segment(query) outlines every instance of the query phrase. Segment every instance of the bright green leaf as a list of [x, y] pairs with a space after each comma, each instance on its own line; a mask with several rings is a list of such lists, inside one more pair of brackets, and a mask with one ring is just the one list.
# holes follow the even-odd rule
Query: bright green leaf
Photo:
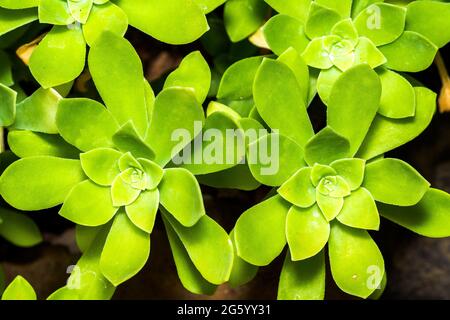
[[329, 253], [332, 276], [340, 289], [349, 294], [357, 296], [362, 298], [366, 298], [377, 289], [382, 280], [384, 272], [384, 261], [380, 251], [366, 230], [354, 229], [343, 225], [338, 222], [332, 223], [329, 244]]
[[318, 207], [315, 205], [306, 209], [294, 206], [291, 207], [288, 213], [286, 221], [286, 236], [289, 247], [292, 261], [295, 261], [307, 259], [316, 255], [324, 248], [329, 238], [330, 228], [329, 224]]
[[257, 266], [266, 266], [276, 258], [282, 251], [286, 244], [286, 237], [285, 233], [286, 223], [286, 217], [290, 207], [290, 204], [286, 202], [280, 196], [276, 195], [254, 206], [242, 214], [236, 223], [235, 232], [235, 238], [238, 256], [250, 263]]
[[0, 193], [5, 200], [17, 209], [30, 211], [50, 208], [62, 203], [67, 195], [74, 186], [85, 179], [85, 177], [79, 161], [46, 156], [36, 156], [18, 160], [8, 167], [3, 173], [0, 179]]
[[198, 222], [201, 217], [205, 215], [205, 211], [201, 191], [197, 181], [193, 175], [188, 170], [180, 168], [174, 168], [170, 169], [166, 169], [162, 180], [158, 188], [160, 192], [160, 201], [163, 207], [180, 222], [183, 226], [188, 227], [192, 226]]
[[379, 230], [380, 219], [374, 199], [368, 190], [362, 187], [351, 193], [352, 194], [344, 199], [344, 205], [340, 213], [337, 217], [337, 220], [346, 225], [355, 228], [371, 230]]
[[85, 180], [74, 187], [67, 196], [59, 212], [61, 216], [77, 224], [85, 226], [97, 226], [102, 225], [110, 221], [119, 208], [113, 206], [110, 193], [110, 188], [99, 186], [89, 180]]
[[100, 268], [102, 273], [112, 284], [116, 286], [124, 282], [134, 276], [143, 268], [149, 257], [150, 251], [150, 235], [136, 227], [122, 210], [116, 216], [107, 237], [100, 259]]
[[402, 206], [412, 206], [419, 202], [428, 190], [430, 186], [429, 182], [424, 179], [412, 166], [400, 160], [387, 158], [374, 161], [367, 164], [363, 186], [371, 193], [375, 200], [383, 203]]

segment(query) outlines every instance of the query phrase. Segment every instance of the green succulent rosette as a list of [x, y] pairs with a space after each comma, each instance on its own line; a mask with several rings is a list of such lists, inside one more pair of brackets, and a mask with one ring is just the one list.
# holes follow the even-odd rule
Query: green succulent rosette
[[[140, 60], [129, 42], [112, 33], [104, 33], [90, 51], [88, 61], [94, 82], [106, 107], [100, 102], [83, 98], [64, 99], [53, 89], [40, 89], [24, 101], [27, 105], [19, 107], [14, 125], [9, 127], [8, 142], [12, 151], [21, 158], [10, 165], [0, 177], [0, 193], [7, 202], [16, 208], [29, 211], [45, 209], [61, 205], [59, 215], [77, 224], [77, 242], [83, 254], [73, 270], [66, 286], [51, 294], [50, 299], [109, 299], [117, 286], [133, 276], [142, 269], [148, 260], [150, 249], [150, 235], [153, 229], [157, 210], [161, 211], [179, 276], [184, 286], [194, 293], [212, 294], [218, 285], [228, 280], [233, 260], [233, 248], [227, 233], [212, 219], [206, 215], [199, 184], [192, 173], [184, 168], [170, 166], [172, 157], [189, 143], [174, 140], [171, 135], [176, 129], [188, 132], [193, 140], [205, 122], [202, 106], [207, 94], [211, 79], [209, 67], [198, 51], [188, 55], [178, 68], [167, 79], [163, 90], [155, 97], [152, 89], [144, 77]], [[38, 96], [47, 97], [46, 92], [53, 92], [53, 98], [42, 103]], [[33, 110], [19, 115], [19, 109]]]
[[[255, 275], [258, 267], [267, 265], [280, 255], [287, 244], [289, 249], [281, 272], [278, 299], [323, 299], [325, 292], [325, 253], [327, 248], [333, 279], [345, 293], [364, 298], [378, 298], [386, 285], [385, 265], [380, 251], [368, 232], [379, 230], [381, 216], [422, 235], [437, 238], [450, 236], [448, 210], [450, 203], [450, 195], [434, 188], [410, 165], [398, 159], [384, 158], [385, 153], [415, 138], [428, 126], [435, 112], [436, 94], [416, 83], [412, 83], [416, 104], [414, 115], [404, 119], [389, 118], [379, 114], [382, 98], [382, 84], [376, 72], [366, 64], [357, 65], [342, 73], [334, 83], [327, 108], [327, 127], [315, 134], [306, 109], [309, 92], [309, 77], [302, 71], [299, 54], [291, 49], [276, 60], [265, 58], [259, 61], [247, 88], [253, 88], [248, 94], [255, 107], [248, 114], [272, 131], [247, 144], [247, 160], [252, 155], [251, 150], [258, 150], [263, 146], [271, 145], [270, 141], [276, 139], [278, 146], [278, 171], [268, 174], [263, 171], [267, 162], [248, 162], [249, 169], [258, 183], [275, 188], [264, 201], [244, 212], [238, 220], [231, 236], [235, 246], [236, 256], [230, 281], [234, 285], [245, 283]], [[230, 113], [238, 110], [230, 107]]]
[[183, 44], [193, 42], [209, 29], [205, 15], [222, 4], [225, 0], [175, 0], [169, 1], [147, 0], [47, 0], [19, 1], [1, 0], [0, 5], [0, 36], [8, 32], [37, 20], [42, 24], [54, 25], [40, 42], [30, 58], [30, 70], [38, 82], [45, 88], [54, 87], [71, 81], [81, 74], [85, 66], [86, 44], [92, 47], [102, 32], [108, 31], [123, 36], [127, 30], [129, 24], [163, 42], [174, 44]]
[[[315, 86], [322, 100], [327, 104], [332, 85], [341, 73], [360, 63], [366, 63], [377, 70], [386, 88], [398, 85], [406, 86], [407, 82], [399, 72], [418, 72], [426, 69], [431, 65], [438, 49], [450, 41], [449, 24], [448, 19], [444, 18], [450, 14], [450, 4], [438, 1], [381, 1], [345, 0], [341, 1], [327, 0], [291, 0], [287, 1], [267, 0], [265, 2], [278, 12], [266, 22], [251, 41], [257, 45], [269, 48], [276, 54], [280, 55], [290, 48], [295, 48], [308, 65], [314, 69], [314, 75], [318, 78]], [[253, 21], [258, 22], [248, 35], [256, 31], [263, 22], [267, 9], [262, 16], [252, 12]], [[396, 118], [409, 116], [395, 113]], [[257, 3], [264, 6], [264, 0]], [[227, 5], [232, 5], [230, 0]]]

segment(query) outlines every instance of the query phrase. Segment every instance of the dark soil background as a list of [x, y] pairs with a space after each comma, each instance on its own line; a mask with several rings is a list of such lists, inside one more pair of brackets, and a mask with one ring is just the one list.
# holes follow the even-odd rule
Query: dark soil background
[[[388, 285], [382, 299], [450, 299], [450, 239], [430, 239], [419, 236], [388, 221], [382, 220], [381, 231], [373, 234], [375, 239], [384, 255], [388, 277]], [[281, 268], [281, 258], [274, 262], [271, 266], [261, 269], [255, 279], [250, 283], [239, 288], [231, 288], [226, 285], [221, 286], [212, 297], [196, 296], [189, 293], [182, 287], [178, 279], [168, 243], [160, 220], [152, 235], [152, 249], [148, 264], [139, 274], [118, 288], [113, 299], [276, 299], [278, 278]], [[74, 241], [74, 229], [72, 224], [60, 218], [55, 210], [31, 214], [43, 232], [45, 240], [41, 245], [30, 249], [17, 248], [0, 239], [0, 261], [4, 265], [8, 283], [18, 274], [24, 275], [36, 289], [40, 298], [44, 299], [55, 290], [64, 285], [68, 275], [65, 271], [69, 265], [76, 263], [79, 253]], [[412, 165], [428, 179], [434, 187], [450, 192], [450, 114], [436, 114], [431, 125], [420, 137], [389, 154], [406, 161]], [[174, 47], [162, 44], [135, 30], [130, 30], [127, 37], [134, 45], [143, 61], [146, 77], [152, 81], [176, 67], [183, 57], [192, 50], [203, 49], [199, 42], [188, 46]], [[203, 188], [204, 198], [208, 213], [229, 231], [241, 213], [262, 199], [267, 191], [263, 188], [252, 192], [244, 192]], [[440, 82], [437, 70], [433, 65], [429, 70], [414, 76], [436, 92], [440, 90]], [[338, 290], [328, 274], [327, 299], [354, 299]], [[321, 110], [312, 111], [311, 117], [317, 126], [324, 125], [319, 120]], [[441, 53], [450, 68], [450, 49], [448, 45]], [[77, 86], [82, 89], [86, 86], [82, 83]]]

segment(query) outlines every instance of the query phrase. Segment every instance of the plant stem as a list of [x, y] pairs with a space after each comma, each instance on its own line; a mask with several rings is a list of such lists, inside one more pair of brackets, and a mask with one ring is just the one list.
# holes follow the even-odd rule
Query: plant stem
[[443, 59], [439, 51], [438, 52], [435, 59], [435, 63], [438, 69], [439, 73], [442, 83], [442, 87], [439, 98], [438, 103], [439, 101], [439, 108], [441, 113], [448, 112], [450, 112], [450, 78]]
[[2, 127], [0, 127], [0, 153], [3, 153], [5, 151], [4, 134], [4, 128]]

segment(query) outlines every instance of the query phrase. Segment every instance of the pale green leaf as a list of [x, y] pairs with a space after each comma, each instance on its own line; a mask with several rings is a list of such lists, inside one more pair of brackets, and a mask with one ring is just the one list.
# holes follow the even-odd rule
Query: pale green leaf
[[77, 224], [85, 226], [100, 226], [110, 221], [119, 208], [113, 206], [109, 187], [103, 187], [96, 184], [89, 180], [85, 180], [74, 187], [67, 196], [59, 212], [61, 216]]
[[424, 178], [410, 165], [400, 160], [396, 159], [387, 158], [374, 161], [367, 164], [363, 186], [370, 192], [375, 200], [383, 203], [402, 206], [412, 206], [419, 202], [430, 187], [430, 183]]
[[323, 300], [325, 295], [325, 258], [324, 251], [322, 251], [310, 259], [299, 261], [292, 261], [290, 255], [287, 254], [281, 271], [277, 297], [278, 300]]
[[136, 52], [132, 46], [128, 41], [117, 35], [110, 32], [104, 32], [91, 48], [88, 58], [90, 72], [97, 89], [106, 105], [121, 126], [131, 120], [141, 136], [145, 135], [147, 128], [147, 111], [145, 100], [142, 64]]
[[112, 284], [116, 286], [124, 282], [134, 276], [143, 268], [149, 257], [150, 251], [150, 235], [136, 227], [127, 216], [125, 212], [120, 211], [116, 216], [107, 237], [100, 259], [100, 269], [102, 273]]
[[60, 101], [56, 116], [56, 124], [60, 134], [66, 141], [83, 151], [88, 151], [100, 147], [113, 147], [112, 137], [119, 127], [110, 112], [101, 104], [93, 100], [82, 98], [64, 99]]
[[86, 44], [80, 27], [74, 25], [69, 28], [65, 26], [54, 26], [39, 44], [33, 52], [31, 56], [29, 65], [31, 72], [36, 80], [41, 84], [43, 88], [49, 88], [64, 84], [73, 80], [80, 75], [84, 68], [86, 51]]
[[160, 201], [163, 207], [184, 226], [189, 227], [195, 225], [205, 213], [201, 191], [197, 181], [193, 175], [188, 170], [180, 168], [174, 168], [170, 169], [166, 169], [162, 180], [158, 188], [160, 192]]
[[46, 156], [38, 156], [21, 159], [15, 162], [4, 171], [0, 179], [0, 193], [5, 200], [17, 209], [30, 211], [50, 208], [62, 203], [67, 195], [74, 186], [85, 179], [85, 177], [79, 161]]
[[354, 229], [343, 225], [338, 222], [332, 223], [329, 244], [329, 253], [332, 276], [340, 289], [349, 294], [363, 298], [367, 298], [373, 292], [377, 289], [382, 280], [384, 272], [384, 261], [380, 251], [366, 230]]
[[330, 230], [329, 224], [318, 207], [315, 205], [305, 209], [294, 206], [291, 207], [288, 213], [286, 221], [286, 236], [290, 251], [291, 259], [295, 261], [307, 259], [316, 255], [322, 250], [328, 241]]
[[374, 199], [368, 190], [364, 188], [360, 188], [350, 194], [352, 195], [345, 198], [343, 207], [340, 213], [337, 217], [337, 220], [346, 225], [355, 228], [371, 230], [379, 230], [380, 219]]
[[250, 263], [257, 266], [265, 266], [271, 263], [282, 251], [286, 244], [286, 238], [285, 231], [287, 214], [291, 205], [281, 198], [281, 196], [276, 195], [254, 206], [243, 213], [237, 221], [235, 229], [235, 238], [238, 256]]

